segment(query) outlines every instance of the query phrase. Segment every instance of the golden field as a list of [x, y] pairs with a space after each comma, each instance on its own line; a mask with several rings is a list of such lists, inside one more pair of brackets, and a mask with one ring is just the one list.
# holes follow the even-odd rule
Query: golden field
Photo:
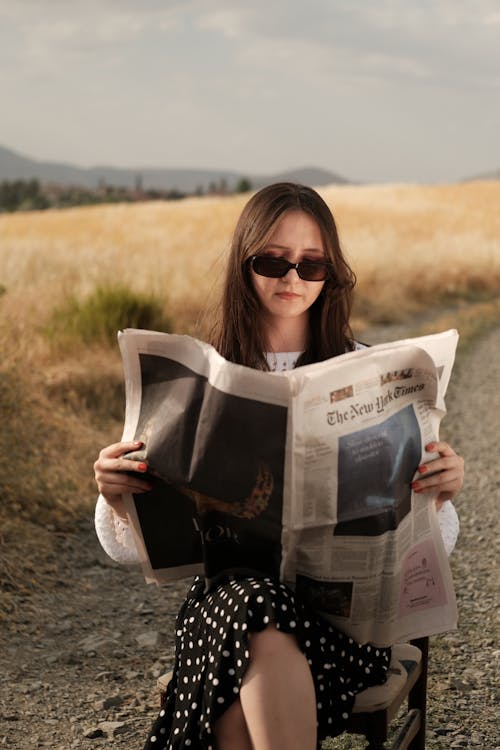
[[[121, 367], [117, 348], [102, 345], [66, 347], [56, 346], [42, 333], [54, 309], [70, 296], [82, 299], [100, 284], [123, 284], [135, 291], [151, 291], [162, 299], [175, 331], [203, 337], [211, 320], [209, 312], [216, 300], [231, 232], [248, 196], [190, 198], [180, 201], [112, 205], [0, 215], [0, 407], [3, 423], [0, 451], [8, 466], [0, 475], [0, 508], [11, 509], [28, 521], [62, 524], [93, 502], [92, 463], [100, 447], [120, 437], [123, 402]], [[358, 277], [354, 330], [360, 336], [369, 324], [415, 320], [417, 333], [451, 327], [476, 332], [485, 321], [500, 320], [500, 181], [434, 186], [395, 185], [373, 186], [333, 186], [320, 190], [336, 217], [342, 244]]]
[[[7, 289], [1, 300], [3, 317], [16, 332], [13, 350], [3, 335], [3, 344], [11, 357], [21, 350], [23, 359], [35, 345], [37, 358], [47, 352], [36, 331], [66, 295], [86, 296], [97, 284], [122, 282], [134, 290], [150, 290], [164, 299], [176, 331], [204, 335], [203, 326], [197, 329], [197, 321], [208, 318], [203, 314], [215, 301], [231, 231], [248, 196], [191, 198], [183, 201], [125, 204], [14, 214], [0, 216], [0, 283]], [[320, 191], [336, 216], [343, 247], [358, 276], [357, 305], [355, 319], [361, 329], [366, 322], [399, 320], [405, 314], [449, 305], [461, 300], [491, 299], [500, 292], [500, 182], [479, 182], [440, 186], [389, 185], [385, 186], [333, 186]]]

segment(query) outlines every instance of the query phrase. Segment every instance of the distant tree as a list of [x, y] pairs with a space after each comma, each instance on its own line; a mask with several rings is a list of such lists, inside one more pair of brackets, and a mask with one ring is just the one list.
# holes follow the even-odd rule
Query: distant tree
[[252, 185], [251, 181], [247, 178], [245, 177], [241, 177], [237, 184], [235, 191], [238, 193], [244, 193], [248, 192], [252, 189]]
[[150, 200], [178, 200], [186, 197], [186, 193], [176, 188], [168, 190], [151, 189], [141, 190], [136, 189], [106, 184], [105, 180], [100, 180], [98, 188], [90, 189], [76, 185], [64, 185], [53, 183], [42, 185], [35, 179], [27, 181], [18, 180], [10, 182], [6, 181], [0, 182], [0, 212], [11, 212], [19, 210], [39, 210], [51, 207], [56, 208], [65, 208], [75, 206], [85, 206], [106, 203], [129, 202], [144, 200], [146, 198]]
[[182, 199], [186, 197], [186, 194], [180, 190], [176, 187], [175, 187], [171, 189], [170, 189], [167, 194], [167, 199], [170, 200], [178, 200]]
[[40, 183], [35, 179], [27, 181], [20, 180], [14, 181], [5, 181], [0, 184], [0, 210], [10, 212], [18, 210], [37, 210], [47, 208], [49, 204], [48, 200], [41, 190]]

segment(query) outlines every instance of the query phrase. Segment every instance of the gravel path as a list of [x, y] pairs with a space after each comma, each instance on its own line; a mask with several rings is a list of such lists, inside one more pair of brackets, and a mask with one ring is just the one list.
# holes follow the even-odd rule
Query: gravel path
[[[59, 570], [48, 590], [19, 597], [17, 610], [0, 634], [0, 745], [13, 749], [50, 748], [54, 750], [109, 748], [140, 749], [158, 705], [155, 678], [172, 663], [173, 620], [187, 587], [186, 581], [160, 589], [145, 585], [140, 570], [116, 566], [103, 555], [89, 521], [76, 534], [57, 537], [55, 557], [45, 563]], [[462, 747], [500, 748], [497, 720], [495, 670], [500, 654], [495, 606], [499, 577], [496, 565], [499, 532], [497, 518], [500, 484], [496, 470], [500, 400], [500, 328], [479, 342], [461, 361], [451, 383], [443, 434], [466, 459], [467, 483], [457, 503], [461, 520], [461, 536], [452, 560], [461, 621], [457, 631], [432, 639], [427, 749]], [[362, 748], [360, 741], [344, 738], [329, 744], [329, 748]]]

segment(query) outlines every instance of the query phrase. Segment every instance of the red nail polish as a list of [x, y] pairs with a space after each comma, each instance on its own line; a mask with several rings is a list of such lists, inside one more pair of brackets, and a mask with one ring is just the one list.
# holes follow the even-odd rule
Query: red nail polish
[[428, 470], [427, 466], [419, 466], [418, 469], [419, 473], [422, 473], [420, 474], [427, 472]]
[[147, 464], [143, 462], [142, 462], [138, 464], [138, 470], [143, 472], [147, 471]]
[[418, 482], [413, 482], [412, 481], [411, 486], [414, 491], [418, 491], [418, 490], [419, 487]]

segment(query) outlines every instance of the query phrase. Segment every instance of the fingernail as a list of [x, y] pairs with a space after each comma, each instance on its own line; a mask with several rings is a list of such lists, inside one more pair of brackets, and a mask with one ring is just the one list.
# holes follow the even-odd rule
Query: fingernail
[[138, 464], [138, 470], [143, 472], [147, 471], [147, 464], [143, 462], [142, 462]]
[[419, 486], [418, 482], [412, 482], [411, 486], [414, 491], [418, 492], [419, 490]]
[[142, 441], [138, 440], [137, 440], [133, 442], [135, 443], [134, 444], [139, 447], [143, 445]]
[[433, 443], [431, 443], [426, 446], [426, 450], [429, 452], [431, 452], [435, 450], [435, 444]]
[[419, 466], [418, 469], [419, 473], [423, 474], [424, 473], [428, 470], [427, 466]]

